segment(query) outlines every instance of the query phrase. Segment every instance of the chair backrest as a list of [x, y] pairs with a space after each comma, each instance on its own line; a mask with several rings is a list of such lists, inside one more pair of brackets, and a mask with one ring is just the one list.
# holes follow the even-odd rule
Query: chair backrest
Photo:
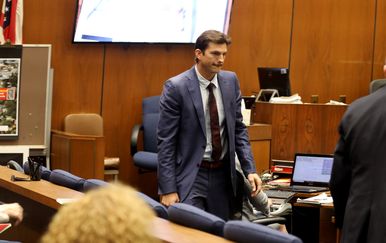
[[369, 92], [370, 94], [374, 92], [380, 88], [386, 85], [386, 79], [376, 79], [378, 80], [374, 80], [370, 82], [369, 88]]
[[157, 201], [153, 199], [147, 195], [141, 192], [138, 192], [138, 195], [145, 201], [147, 202], [150, 207], [152, 207], [157, 216], [166, 219], [168, 219], [168, 212], [167, 208]]
[[223, 236], [223, 232], [225, 221], [218, 217], [205, 211], [194, 206], [182, 203], [176, 203], [170, 206], [169, 206], [168, 210], [169, 220], [178, 224], [197, 229], [213, 234], [220, 236]]
[[224, 227], [224, 237], [229, 240], [241, 243], [261, 242], [264, 243], [302, 243], [302, 240], [297, 237], [293, 235], [284, 233], [277, 230], [272, 229], [264, 225], [256, 224], [246, 221], [227, 221]]
[[157, 153], [157, 129], [159, 118], [159, 106], [160, 96], [154, 96], [148, 97], [143, 99], [142, 105], [142, 109], [143, 115], [142, 114], [143, 135], [143, 143], [144, 151]]
[[16, 170], [20, 172], [24, 172], [24, 169], [17, 162], [13, 160], [9, 160], [7, 163], [7, 167], [11, 168], [12, 169]]
[[93, 113], [81, 113], [77, 114], [70, 114], [65, 117], [64, 122], [64, 131], [67, 132], [77, 134], [86, 135], [103, 136], [103, 119], [99, 114]]
[[94, 189], [105, 186], [108, 186], [110, 183], [107, 182], [99, 179], [88, 179], [84, 181], [83, 186], [83, 192], [86, 192], [91, 190]]
[[[41, 179], [43, 179], [49, 181], [49, 178], [52, 171], [49, 169], [43, 166], [40, 166], [41, 172]], [[23, 169], [25, 174], [28, 175], [30, 175], [30, 167], [28, 162], [25, 162], [23, 165]]]
[[60, 169], [56, 169], [51, 172], [49, 179], [49, 181], [55, 184], [59, 185], [79, 191], [83, 191], [83, 187], [84, 185], [85, 179], [82, 178]]

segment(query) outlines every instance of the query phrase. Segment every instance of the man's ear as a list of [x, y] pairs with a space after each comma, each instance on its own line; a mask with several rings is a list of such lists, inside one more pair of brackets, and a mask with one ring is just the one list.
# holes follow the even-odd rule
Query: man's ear
[[199, 49], [195, 49], [195, 54], [196, 60], [199, 60], [201, 57], [202, 56], [205, 54]]

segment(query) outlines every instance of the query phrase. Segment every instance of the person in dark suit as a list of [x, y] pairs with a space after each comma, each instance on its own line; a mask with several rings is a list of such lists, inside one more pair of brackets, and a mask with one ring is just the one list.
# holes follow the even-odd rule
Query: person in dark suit
[[386, 236], [386, 232], [382, 223], [386, 218], [386, 209], [385, 205], [386, 199], [386, 108], [386, 85], [371, 94], [361, 98], [352, 103], [344, 115], [339, 127], [340, 138], [337, 145], [334, 156], [334, 161], [330, 183], [330, 188], [334, 203], [337, 227], [342, 228], [341, 241], [343, 243], [348, 242], [352, 243], [359, 242], [385, 242]]
[[242, 98], [236, 73], [221, 70], [227, 53], [228, 46], [231, 42], [228, 36], [218, 31], [208, 30], [201, 34], [198, 38], [195, 45], [195, 57], [196, 65], [190, 69], [166, 81], [160, 100], [160, 119], [158, 127], [158, 180], [161, 203], [167, 206], [177, 202], [184, 202], [198, 207], [225, 219], [231, 218], [238, 202], [235, 201], [237, 179], [235, 165], [235, 153], [239, 157], [242, 169], [252, 186], [252, 194], [256, 195], [261, 190], [261, 181], [256, 172], [246, 127], [242, 122], [241, 105]]

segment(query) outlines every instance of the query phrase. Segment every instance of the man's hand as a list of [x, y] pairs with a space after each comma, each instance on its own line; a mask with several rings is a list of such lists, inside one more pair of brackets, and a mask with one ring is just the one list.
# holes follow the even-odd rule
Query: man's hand
[[22, 221], [23, 217], [23, 208], [17, 203], [12, 203], [8, 204], [4, 204], [0, 205], [0, 212], [8, 215], [9, 217], [10, 218], [15, 220], [15, 225], [17, 225]]
[[252, 174], [248, 174], [248, 180], [251, 185], [252, 191], [251, 196], [255, 196], [260, 192], [262, 184], [262, 182], [259, 176], [255, 173], [250, 173]]
[[174, 193], [165, 194], [160, 196], [160, 198], [161, 204], [162, 204], [167, 207], [168, 207], [173, 204], [176, 203], [178, 203], [180, 200], [178, 195], [175, 191]]

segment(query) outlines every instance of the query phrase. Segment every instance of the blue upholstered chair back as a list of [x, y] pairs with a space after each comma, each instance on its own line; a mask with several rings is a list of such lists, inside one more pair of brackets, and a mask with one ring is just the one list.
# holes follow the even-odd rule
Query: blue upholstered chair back
[[257, 224], [252, 223], [248, 221], [228, 221], [224, 227], [224, 236], [226, 239], [240, 243], [251, 243], [255, 242], [264, 243], [302, 243], [302, 240], [297, 237], [293, 235], [280, 232], [263, 225]]
[[145, 194], [141, 192], [138, 192], [138, 194], [143, 200], [147, 202], [150, 207], [152, 207], [157, 216], [166, 219], [168, 219], [168, 213], [167, 208], [157, 201], [153, 199]]
[[[49, 178], [52, 171], [47, 168], [43, 166], [40, 167], [41, 173], [41, 179], [43, 179], [49, 181]], [[24, 172], [26, 175], [30, 175], [30, 170], [28, 161], [27, 163], [26, 161], [23, 165]]]
[[51, 173], [49, 177], [49, 181], [52, 183], [59, 185], [79, 191], [83, 191], [83, 187], [86, 180], [82, 178], [60, 169], [56, 169], [51, 172]]
[[169, 220], [178, 224], [193, 228], [213, 234], [220, 236], [223, 236], [223, 232], [225, 221], [218, 217], [194, 206], [182, 203], [176, 203], [168, 207]]
[[143, 114], [142, 118], [143, 130], [144, 142], [143, 140], [144, 151], [150, 152], [157, 153], [157, 129], [159, 118], [159, 106], [160, 96], [151, 96], [153, 97], [148, 97], [143, 99], [142, 106]]
[[90, 190], [95, 189], [100, 187], [109, 185], [109, 183], [105, 181], [98, 179], [88, 179], [84, 181], [83, 186], [83, 191], [86, 192]]

